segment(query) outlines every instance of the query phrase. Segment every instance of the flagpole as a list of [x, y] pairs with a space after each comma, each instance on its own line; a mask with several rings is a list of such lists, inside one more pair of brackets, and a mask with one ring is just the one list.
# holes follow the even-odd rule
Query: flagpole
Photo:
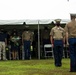
[[39, 19], [38, 21], [38, 59], [40, 59], [40, 32], [39, 23]]

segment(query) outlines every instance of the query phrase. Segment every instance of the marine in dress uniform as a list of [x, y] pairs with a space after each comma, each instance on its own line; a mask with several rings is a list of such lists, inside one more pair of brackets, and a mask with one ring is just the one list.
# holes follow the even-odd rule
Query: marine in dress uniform
[[76, 72], [76, 22], [75, 17], [76, 19], [76, 14], [70, 14], [71, 21], [66, 24], [65, 26], [66, 36], [67, 44], [69, 45], [70, 55], [70, 72]]
[[22, 34], [22, 41], [24, 48], [24, 56], [25, 54], [24, 59], [30, 59], [31, 53], [30, 48], [33, 41], [33, 34], [30, 30], [29, 32], [29, 29], [26, 29]]
[[61, 19], [56, 19], [55, 22], [56, 22], [56, 26], [52, 28], [50, 34], [50, 38], [54, 51], [54, 56], [55, 62], [55, 66], [58, 67], [62, 66], [62, 62], [63, 52], [63, 48], [65, 41], [65, 33], [64, 29], [60, 26], [60, 23]]

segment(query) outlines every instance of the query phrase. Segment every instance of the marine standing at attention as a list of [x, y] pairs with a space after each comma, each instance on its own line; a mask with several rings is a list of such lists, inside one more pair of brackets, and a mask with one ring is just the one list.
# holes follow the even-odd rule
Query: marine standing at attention
[[54, 50], [54, 54], [55, 66], [58, 67], [62, 66], [62, 61], [63, 53], [63, 49], [65, 41], [65, 33], [64, 29], [60, 26], [61, 24], [60, 23], [61, 19], [56, 19], [55, 21], [56, 25], [55, 23], [56, 26], [51, 29], [50, 36], [50, 40]]
[[26, 28], [22, 34], [22, 43], [24, 47], [24, 59], [28, 59], [29, 60], [31, 55], [31, 51], [30, 48], [33, 41], [33, 32], [31, 32], [27, 27], [27, 30]]

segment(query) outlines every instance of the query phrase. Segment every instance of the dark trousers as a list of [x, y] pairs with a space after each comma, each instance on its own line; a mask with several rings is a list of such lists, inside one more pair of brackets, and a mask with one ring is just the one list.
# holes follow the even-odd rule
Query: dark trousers
[[62, 66], [62, 62], [60, 61], [62, 61], [63, 53], [63, 41], [61, 40], [54, 40], [54, 56], [55, 62], [55, 66]]
[[70, 55], [70, 71], [75, 72], [76, 72], [76, 38], [71, 38], [69, 39], [69, 43]]
[[29, 41], [24, 41], [24, 59], [30, 59], [30, 54], [31, 54], [30, 50], [30, 46], [31, 42]]

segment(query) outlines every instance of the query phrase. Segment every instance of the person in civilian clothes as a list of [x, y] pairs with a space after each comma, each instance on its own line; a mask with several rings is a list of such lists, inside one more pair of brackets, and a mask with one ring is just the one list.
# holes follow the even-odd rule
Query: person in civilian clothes
[[76, 17], [76, 14], [70, 14], [71, 21], [66, 24], [65, 27], [66, 37], [67, 45], [69, 45], [70, 57], [70, 72], [76, 72], [76, 19], [75, 21]]
[[10, 36], [11, 44], [11, 48], [12, 54], [13, 58], [12, 56], [13, 60], [17, 59], [18, 53], [19, 42], [20, 38], [17, 34], [16, 32], [12, 32], [14, 33]]
[[61, 19], [56, 19], [55, 22], [56, 22], [56, 26], [51, 29], [50, 36], [51, 43], [54, 49], [54, 56], [55, 62], [55, 66], [58, 67], [62, 66], [62, 62], [63, 52], [63, 48], [65, 41], [65, 33], [64, 29], [60, 26], [60, 23]]
[[25, 54], [24, 59], [28, 59], [29, 61], [31, 54], [30, 48], [33, 41], [33, 33], [30, 31], [29, 31], [28, 27], [27, 30], [26, 28], [22, 34], [22, 43], [24, 47], [24, 56]]
[[11, 32], [7, 31], [5, 33], [7, 36], [7, 41], [6, 52], [6, 56], [7, 60], [9, 60], [9, 56], [10, 44], [10, 33]]
[[[7, 45], [7, 35], [4, 33], [4, 29], [2, 29], [0, 30], [0, 61], [1, 59], [6, 60], [6, 50], [5, 49]], [[2, 56], [1, 55], [2, 54]], [[2, 57], [2, 58], [1, 58]]]

